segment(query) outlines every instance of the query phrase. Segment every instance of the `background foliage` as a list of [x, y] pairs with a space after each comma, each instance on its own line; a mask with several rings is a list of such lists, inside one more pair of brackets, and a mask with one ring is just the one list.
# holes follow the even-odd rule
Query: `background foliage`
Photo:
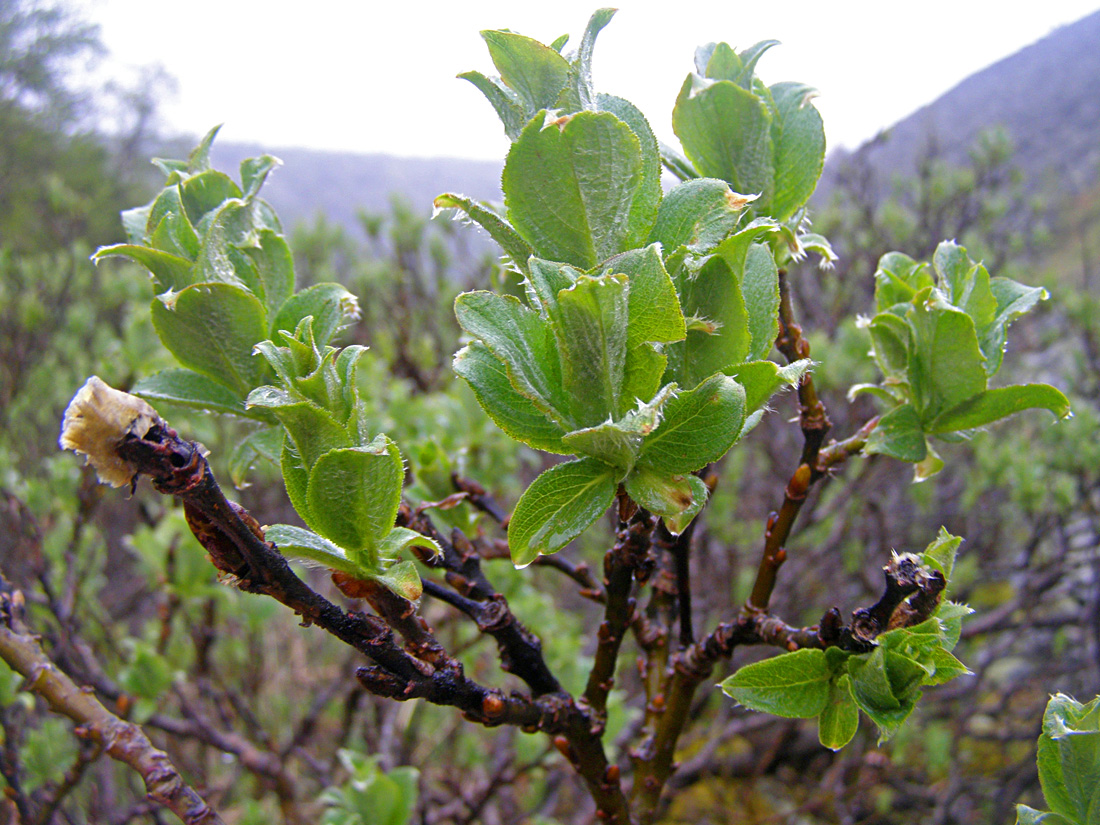
[[[124, 239], [114, 215], [153, 193], [140, 166], [145, 135], [98, 135], [78, 112], [108, 103], [73, 96], [65, 66], [95, 55], [95, 30], [59, 12], [5, 2], [0, 20], [0, 192], [0, 560], [5, 576], [27, 595], [29, 614], [55, 661], [154, 734], [192, 780], [237, 822], [351, 822], [391, 800], [395, 824], [407, 806], [423, 822], [569, 822], [583, 817], [582, 795], [565, 761], [539, 738], [504, 729], [490, 733], [429, 704], [378, 701], [347, 678], [353, 660], [321, 634], [303, 633], [285, 610], [220, 585], [170, 502], [138, 491], [136, 506], [109, 495], [55, 447], [57, 421], [72, 390], [94, 371], [119, 388], [171, 365], [149, 321], [147, 277], [136, 267], [89, 264], [92, 246]], [[836, 269], [822, 272], [808, 261], [791, 270], [819, 369], [815, 377], [840, 433], [871, 414], [870, 400], [857, 400], [845, 421], [847, 386], [879, 377], [863, 373], [867, 340], [846, 317], [873, 309], [873, 264], [890, 248], [927, 259], [941, 239], [955, 237], [996, 273], [1046, 285], [1056, 298], [1019, 327], [999, 381], [1046, 380], [1068, 390], [1076, 417], [1054, 428], [1037, 416], [952, 446], [947, 469], [922, 485], [885, 457], [861, 460], [812, 492], [790, 551], [800, 561], [772, 602], [791, 622], [817, 622], [801, 605], [865, 603], [882, 588], [875, 572], [890, 548], [918, 551], [938, 525], [966, 538], [955, 569], [952, 597], [978, 608], [955, 652], [976, 674], [929, 693], [915, 717], [884, 747], [866, 730], [837, 755], [819, 746], [814, 725], [748, 713], [710, 691], [697, 700], [704, 730], [682, 741], [669, 822], [709, 821], [926, 822], [1008, 821], [1020, 798], [1042, 808], [1033, 750], [1048, 693], [1056, 690], [1088, 698], [1100, 667], [1100, 606], [1095, 589], [1100, 350], [1095, 291], [1100, 225], [1096, 190], [1036, 205], [1019, 187], [1011, 145], [994, 133], [980, 139], [967, 165], [947, 164], [930, 147], [915, 179], [893, 181], [896, 199], [874, 197], [853, 169], [815, 213], [815, 228], [838, 241]], [[362, 316], [341, 341], [372, 346], [358, 378], [369, 413], [399, 444], [430, 431], [413, 456], [416, 498], [441, 501], [452, 491], [451, 472], [478, 480], [510, 507], [547, 462], [533, 450], [513, 447], [447, 366], [461, 335], [450, 306], [461, 289], [502, 284], [496, 265], [454, 245], [450, 223], [428, 222], [414, 208], [397, 202], [387, 216], [362, 215], [360, 236], [318, 221], [296, 228], [291, 244], [305, 285], [335, 280], [364, 299]], [[154, 817], [132, 775], [89, 752], [6, 672], [0, 679], [0, 771], [9, 790], [5, 815], [29, 822], [152, 822]], [[739, 483], [717, 487], [693, 560], [705, 588], [695, 605], [699, 622], [712, 624], [748, 597], [759, 552], [760, 516], [771, 508], [800, 446], [783, 397], [750, 440], [732, 457]], [[522, 575], [502, 560], [492, 570], [517, 614], [542, 631], [548, 661], [572, 692], [581, 691], [592, 653], [582, 632], [598, 609], [538, 565]], [[274, 471], [242, 451], [211, 456], [220, 477], [251, 481], [239, 498], [271, 522], [293, 519]], [[439, 609], [432, 624], [472, 674], [495, 672], [495, 654], [477, 633]], [[214, 445], [247, 436], [241, 424], [171, 408], [172, 424]], [[610, 697], [610, 741], [643, 723], [625, 710], [641, 692], [640, 680], [626, 677]], [[598, 527], [565, 553], [578, 562], [608, 541]], [[440, 513], [440, 519], [474, 531], [479, 516], [464, 504]]]

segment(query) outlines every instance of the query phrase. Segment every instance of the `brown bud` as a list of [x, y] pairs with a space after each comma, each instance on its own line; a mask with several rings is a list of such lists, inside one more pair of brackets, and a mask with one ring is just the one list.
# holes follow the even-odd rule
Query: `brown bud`
[[484, 698], [482, 704], [482, 713], [490, 720], [496, 719], [503, 715], [505, 706], [501, 697], [495, 693], [489, 693]]
[[559, 735], [554, 737], [552, 741], [555, 748], [569, 761], [574, 761], [574, 756], [572, 748], [567, 738], [563, 735]]
[[610, 764], [605, 771], [604, 778], [607, 783], [617, 783], [620, 779], [620, 769], [618, 765], [614, 764]]

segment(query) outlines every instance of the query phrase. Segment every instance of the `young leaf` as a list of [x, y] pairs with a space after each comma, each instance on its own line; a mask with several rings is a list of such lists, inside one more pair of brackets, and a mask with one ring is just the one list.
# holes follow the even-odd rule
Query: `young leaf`
[[745, 666], [721, 683], [720, 687], [729, 696], [748, 708], [788, 718], [811, 718], [821, 714], [829, 700], [832, 672], [827, 664], [824, 651], [816, 649], [803, 649], [790, 653], [786, 653]]
[[880, 454], [887, 455], [902, 461], [917, 463], [924, 460], [928, 452], [925, 437], [917, 411], [912, 404], [902, 404], [883, 416], [872, 431], [864, 451], [868, 454]]
[[717, 375], [704, 382], [692, 391], [681, 393], [665, 405], [662, 422], [643, 442], [639, 461], [667, 476], [686, 475], [723, 456], [740, 433], [745, 419], [745, 391], [735, 380], [723, 375]]
[[265, 529], [265, 539], [274, 542], [283, 555], [296, 560], [302, 560], [313, 566], [320, 566], [346, 573], [353, 576], [363, 574], [361, 568], [351, 560], [343, 549], [312, 531], [286, 524], [274, 524]]
[[378, 544], [393, 528], [400, 500], [404, 469], [400, 454], [395, 444], [384, 436], [380, 436], [368, 446], [333, 450], [321, 456], [313, 465], [310, 471], [307, 494], [313, 529], [348, 551], [353, 560], [371, 570], [378, 570]]
[[487, 45], [492, 59], [504, 83], [516, 92], [527, 107], [529, 116], [538, 110], [554, 108], [559, 96], [569, 77], [569, 64], [562, 56], [549, 47], [531, 38], [508, 31], [485, 30], [480, 33]]
[[267, 415], [257, 415], [256, 411], [245, 410], [243, 399], [221, 384], [193, 371], [184, 369], [168, 369], [139, 379], [132, 388], [133, 393], [154, 402], [166, 402], [215, 412], [267, 419]]
[[1070, 412], [1070, 403], [1063, 393], [1048, 384], [1025, 384], [987, 390], [940, 414], [927, 425], [930, 433], [952, 432], [982, 427], [1013, 414], [1028, 409], [1047, 409], [1058, 418], [1065, 418]]
[[503, 125], [508, 138], [513, 141], [517, 139], [530, 116], [526, 105], [517, 92], [495, 78], [491, 78], [478, 71], [467, 71], [456, 76], [468, 81], [481, 91], [494, 108]]
[[[423, 584], [414, 562], [410, 561], [405, 561], [389, 567], [385, 572], [371, 576], [377, 581], [399, 596], [411, 602], [417, 602], [421, 597], [423, 590]], [[407, 819], [401, 821], [407, 822]]]
[[818, 718], [818, 738], [823, 746], [835, 751], [844, 747], [854, 736], [858, 728], [858, 709], [852, 697], [850, 683], [850, 677], [846, 674], [841, 674], [830, 682], [828, 698], [824, 707]]
[[562, 91], [558, 106], [564, 106], [569, 113], [586, 109], [595, 109], [595, 95], [592, 84], [591, 64], [595, 42], [600, 31], [610, 22], [617, 10], [612, 8], [602, 8], [595, 11], [588, 22], [580, 44], [570, 65], [567, 85]]
[[923, 423], [929, 423], [944, 411], [952, 409], [987, 389], [983, 355], [979, 348], [973, 321], [967, 314], [946, 303], [941, 295], [933, 289], [926, 289], [914, 298], [908, 316], [911, 339], [908, 363], [908, 374], [912, 391], [912, 401]]
[[803, 377], [810, 369], [812, 362], [808, 359], [803, 359], [781, 367], [774, 362], [766, 360], [748, 362], [726, 370], [726, 374], [743, 386], [746, 396], [745, 406], [747, 413], [753, 413], [761, 409], [776, 392], [783, 388], [796, 386]]
[[734, 193], [725, 181], [713, 178], [701, 178], [683, 182], [672, 188], [662, 200], [649, 239], [650, 243], [657, 242], [661, 244], [666, 255], [683, 245], [693, 252], [706, 253], [723, 241], [736, 227], [751, 199]]
[[517, 568], [527, 567], [538, 555], [555, 553], [580, 534], [612, 505], [620, 477], [615, 469], [594, 459], [586, 458], [557, 465], [540, 475], [527, 489], [516, 504], [508, 528], [508, 539], [513, 562]]
[[662, 198], [661, 175], [661, 163], [659, 145], [645, 116], [629, 101], [615, 96], [601, 93], [597, 97], [597, 109], [614, 115], [626, 124], [638, 139], [641, 151], [640, 181], [631, 208], [629, 219], [629, 230], [623, 242], [623, 248], [628, 249], [644, 245], [654, 223]]
[[528, 274], [528, 260], [533, 253], [533, 249], [510, 224], [494, 211], [482, 204], [464, 196], [450, 193], [445, 193], [435, 198], [433, 204], [436, 214], [445, 209], [454, 209], [461, 212], [487, 232], [521, 273]]
[[152, 306], [153, 324], [163, 343], [182, 365], [210, 377], [242, 396], [258, 384], [263, 371], [263, 362], [253, 357], [253, 346], [268, 337], [265, 311], [256, 296], [239, 287], [220, 283], [203, 283], [188, 287], [177, 294], [154, 299]]
[[293, 332], [307, 315], [313, 317], [312, 332], [317, 347], [326, 346], [338, 331], [348, 326], [360, 317], [358, 299], [341, 285], [333, 283], [320, 283], [296, 293], [283, 303], [270, 325], [270, 332], [259, 339], [268, 338], [283, 330]]
[[776, 115], [772, 125], [772, 140], [774, 148], [775, 184], [770, 207], [766, 211], [779, 222], [787, 221], [807, 201], [814, 190], [823, 168], [826, 144], [823, 123], [820, 115], [810, 101], [815, 94], [815, 90], [801, 83], [785, 82], [770, 87]]
[[457, 321], [468, 334], [481, 340], [491, 353], [507, 366], [508, 378], [517, 392], [533, 401], [539, 409], [557, 420], [569, 406], [561, 390], [561, 369], [557, 347], [550, 328], [546, 321], [515, 298], [482, 291], [460, 294], [454, 303]]
[[454, 371], [469, 384], [481, 406], [494, 422], [508, 435], [534, 448], [560, 454], [567, 454], [573, 451], [563, 444], [564, 428], [546, 415], [526, 396], [520, 393], [511, 383], [506, 365], [478, 340], [457, 352], [453, 364]]
[[[949, 582], [952, 575], [957, 552], [963, 541], [961, 537], [954, 536], [941, 526], [937, 538], [922, 552], [922, 562], [940, 571]], [[942, 605], [937, 614], [941, 619], [946, 619]]]
[[681, 89], [673, 111], [673, 129], [683, 146], [687, 156], [702, 175], [726, 180], [737, 193], [759, 194], [764, 202], [770, 201], [774, 187], [772, 160], [771, 115], [765, 103], [750, 91], [729, 80], [712, 81], [694, 74], [688, 76]]
[[632, 210], [645, 178], [640, 143], [630, 127], [614, 115], [603, 112], [582, 112], [556, 120], [533, 119], [509, 150], [502, 181], [509, 220], [541, 258], [573, 264], [587, 271], [606, 258], [625, 250], [634, 231]]
[[159, 291], [173, 290], [177, 292], [197, 282], [194, 264], [190, 260], [168, 252], [143, 246], [128, 244], [118, 244], [101, 248], [91, 257], [97, 263], [107, 257], [122, 257], [127, 258], [145, 268], [152, 276]]
[[598, 277], [582, 276], [570, 287], [559, 292], [557, 317], [553, 329], [562, 359], [561, 390], [571, 401], [572, 420], [582, 427], [591, 427], [609, 419], [618, 418], [634, 404], [634, 399], [622, 397], [627, 354], [628, 290], [626, 275], [606, 275]]
[[690, 511], [693, 517], [701, 509], [707, 498], [707, 489], [702, 480], [693, 475], [664, 475], [644, 466], [639, 466], [626, 478], [624, 485], [627, 492], [638, 505], [657, 515], [671, 518]]
[[780, 298], [778, 280], [778, 270], [771, 249], [766, 244], [754, 243], [748, 249], [745, 260], [741, 286], [747, 312], [751, 344], [747, 360], [759, 360], [765, 358], [775, 342], [778, 332], [778, 314]]
[[687, 335], [684, 320], [673, 282], [665, 268], [657, 246], [652, 244], [642, 249], [631, 250], [609, 260], [600, 274], [625, 274], [629, 280], [627, 346], [631, 348], [646, 342], [666, 343], [681, 340]]

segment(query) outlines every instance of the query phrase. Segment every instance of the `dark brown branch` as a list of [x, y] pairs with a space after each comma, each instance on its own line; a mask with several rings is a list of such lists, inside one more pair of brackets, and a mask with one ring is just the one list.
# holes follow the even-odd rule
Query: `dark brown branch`
[[[634, 581], [644, 583], [652, 572], [653, 558], [650, 552], [651, 538], [656, 522], [655, 517], [638, 508], [631, 518], [622, 518], [614, 546], [606, 553], [604, 563], [606, 600], [605, 617], [597, 632], [597, 646], [593, 665], [588, 678], [583, 700], [601, 722], [605, 719], [607, 697], [613, 685], [619, 649], [626, 630], [634, 619], [635, 603], [631, 593]], [[630, 503], [625, 497], [620, 497], [620, 508]]]
[[[535, 696], [562, 691], [560, 683], [550, 670], [542, 654], [541, 640], [521, 623], [511, 611], [504, 596], [495, 590], [481, 569], [481, 558], [474, 544], [459, 530], [454, 530], [449, 541], [442, 537], [428, 518], [403, 506], [398, 521], [435, 539], [443, 551], [439, 554], [421, 553], [419, 557], [425, 564], [445, 570], [447, 581], [462, 598], [448, 601], [475, 621], [480, 631], [489, 635], [497, 642], [502, 668], [525, 681]], [[439, 588], [433, 587], [431, 595], [442, 598]]]

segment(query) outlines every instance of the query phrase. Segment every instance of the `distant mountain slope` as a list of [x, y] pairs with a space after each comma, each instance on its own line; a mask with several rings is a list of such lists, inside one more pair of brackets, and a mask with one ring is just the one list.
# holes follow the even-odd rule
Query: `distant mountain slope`
[[433, 199], [443, 192], [457, 192], [482, 200], [500, 200], [501, 163], [447, 158], [403, 158], [385, 155], [366, 155], [293, 148], [282, 149], [255, 144], [217, 143], [212, 146], [211, 159], [217, 168], [235, 170], [242, 159], [266, 153], [281, 158], [283, 166], [274, 171], [264, 189], [264, 198], [273, 205], [288, 230], [300, 221], [312, 219], [319, 211], [329, 220], [349, 228], [355, 226], [358, 210], [379, 211], [386, 209], [392, 193], [400, 193], [425, 213], [430, 213]]
[[[979, 133], [1000, 124], [1010, 133], [1028, 182], [1034, 189], [1065, 194], [1082, 192], [1100, 178], [1100, 11], [1059, 29], [1039, 41], [973, 75], [929, 105], [922, 108], [854, 152], [831, 152], [814, 203], [823, 204], [840, 169], [855, 158], [867, 162], [874, 171], [879, 198], [889, 195], [891, 178], [911, 176], [932, 135], [944, 159], [962, 164]], [[384, 210], [393, 191], [402, 193], [427, 213], [436, 194], [453, 190], [479, 199], [499, 200], [501, 163], [444, 158], [418, 159], [215, 142], [212, 160], [221, 168], [235, 168], [241, 159], [265, 152], [281, 157], [285, 165], [275, 172], [264, 191], [289, 228], [322, 212], [331, 220], [349, 228], [355, 226], [358, 209]], [[919, 59], [935, 59], [935, 55], [922, 54]]]
[[[1097, 180], [1100, 169], [1100, 11], [1060, 28], [1041, 40], [968, 77], [949, 92], [890, 128], [882, 138], [871, 141], [852, 153], [838, 152], [830, 155], [816, 201], [822, 203], [839, 168], [855, 154], [876, 170], [882, 196], [887, 194], [891, 176], [911, 176], [932, 134], [947, 161], [966, 162], [966, 153], [981, 132], [1001, 124], [1012, 137], [1016, 150], [1016, 158], [1032, 188], [1070, 194], [1082, 191]], [[924, 53], [919, 59], [936, 59], [934, 54]]]

